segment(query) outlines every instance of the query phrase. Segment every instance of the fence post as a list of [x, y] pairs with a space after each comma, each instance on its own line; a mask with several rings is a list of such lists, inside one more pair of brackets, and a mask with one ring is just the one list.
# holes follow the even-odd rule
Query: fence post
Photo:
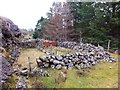
[[31, 72], [31, 66], [30, 61], [30, 57], [28, 57], [28, 62], [29, 72]]
[[110, 47], [110, 39], [108, 42], [108, 46], [107, 51], [109, 51]]

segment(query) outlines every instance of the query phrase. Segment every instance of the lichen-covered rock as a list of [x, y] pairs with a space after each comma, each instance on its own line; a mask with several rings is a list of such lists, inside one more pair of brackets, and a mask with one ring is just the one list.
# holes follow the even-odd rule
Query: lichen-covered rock
[[11, 65], [6, 58], [2, 56], [1, 61], [2, 59], [1, 63], [2, 65], [1, 69], [1, 73], [2, 77], [1, 75], [2, 78], [0, 78], [4, 81], [8, 80], [9, 79], [9, 75], [10, 77], [14, 71]]
[[2, 77], [1, 80], [4, 81], [8, 80], [9, 78], [12, 74], [14, 70], [13, 70], [12, 66], [11, 66], [18, 57], [19, 55], [20, 50], [19, 49], [19, 37], [21, 34], [21, 33], [17, 25], [14, 24], [10, 19], [0, 16], [0, 52], [1, 50], [0, 55], [0, 63], [1, 61], [0, 65], [2, 66], [0, 69], [1, 69], [1, 73]]
[[12, 47], [17, 45], [19, 40], [17, 39], [21, 34], [21, 33], [17, 25], [14, 24], [10, 19], [0, 16], [0, 31], [2, 35], [1, 34], [2, 38], [2, 41], [1, 46], [5, 48], [7, 50], [8, 50]]
[[[4, 35], [9, 35], [10, 36], [15, 35], [13, 36], [18, 37], [22, 34], [21, 33], [17, 25], [14, 24], [10, 19], [0, 16], [0, 26]], [[7, 32], [4, 31], [9, 31]]]

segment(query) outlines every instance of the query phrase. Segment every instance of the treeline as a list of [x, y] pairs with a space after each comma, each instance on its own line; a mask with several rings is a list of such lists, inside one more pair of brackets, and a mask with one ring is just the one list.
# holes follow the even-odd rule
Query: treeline
[[47, 18], [45, 18], [41, 17], [41, 18], [37, 23], [34, 34], [33, 33], [33, 38], [42, 38], [57, 41], [65, 41], [67, 40], [87, 43], [91, 43], [95, 45], [99, 45], [98, 44], [104, 47], [105, 48], [107, 48], [108, 41], [110, 41], [110, 48], [116, 50], [116, 49], [120, 49], [119, 41], [120, 39], [119, 34], [120, 36], [119, 28], [120, 30], [120, 2], [108, 2], [104, 3], [88, 2], [72, 2], [64, 3], [56, 2], [58, 3], [53, 3], [52, 7], [51, 7], [49, 12], [47, 14]]

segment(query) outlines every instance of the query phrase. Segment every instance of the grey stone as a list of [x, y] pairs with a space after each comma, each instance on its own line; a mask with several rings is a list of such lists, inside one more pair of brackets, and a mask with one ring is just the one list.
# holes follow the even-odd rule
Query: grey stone
[[95, 65], [97, 63], [94, 61], [93, 60], [92, 65]]
[[67, 62], [70, 60], [66, 59], [64, 61], [65, 63], [69, 63]]
[[15, 37], [18, 38], [21, 34], [20, 30], [17, 25], [16, 25], [9, 19], [5, 17], [0, 16], [0, 29], [2, 32], [2, 48], [3, 46], [6, 50], [10, 49], [16, 45], [14, 44], [18, 44], [18, 42], [15, 38]]
[[55, 56], [52, 55], [52, 58], [55, 59]]
[[48, 77], [50, 76], [47, 70], [46, 69], [43, 73], [42, 72], [43, 76]]
[[27, 76], [28, 74], [28, 70], [21, 70], [20, 73], [20, 75]]
[[48, 63], [45, 63], [44, 66], [45, 67], [47, 68], [49, 65]]
[[50, 59], [50, 62], [53, 62], [54, 60], [55, 59]]
[[72, 60], [73, 59], [71, 56], [68, 58]]
[[4, 80], [10, 79], [7, 77], [11, 76], [14, 71], [11, 65], [6, 58], [2, 56], [1, 61], [2, 59], [2, 70], [1, 68], [2, 74], [1, 72], [2, 76], [1, 74], [2, 79], [6, 79]]
[[60, 55], [58, 55], [56, 56], [57, 60], [62, 60], [64, 58]]
[[75, 65], [76, 68], [80, 70], [82, 68], [78, 65]]
[[55, 65], [51, 65], [51, 68], [54, 69], [55, 67]]
[[67, 66], [64, 66], [61, 68], [66, 69], [67, 69]]
[[60, 64], [64, 66], [66, 64], [64, 62], [60, 62]]
[[60, 64], [59, 63], [56, 67], [56, 69], [59, 69], [57, 70], [62, 69], [62, 65]]
[[17, 89], [27, 89], [28, 88], [27, 84], [23, 78], [21, 77], [20, 76], [16, 86]]
[[75, 67], [72, 66], [68, 66], [68, 70], [71, 70]]

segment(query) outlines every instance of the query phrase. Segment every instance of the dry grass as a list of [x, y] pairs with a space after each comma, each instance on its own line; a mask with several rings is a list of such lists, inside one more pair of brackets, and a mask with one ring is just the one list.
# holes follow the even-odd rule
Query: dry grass
[[61, 54], [62, 55], [67, 54], [71, 54], [76, 52], [76, 50], [66, 49], [65, 48], [61, 49], [60, 47], [53, 47], [55, 46], [51, 47], [43, 48], [47, 51], [55, 54]]
[[45, 56], [45, 54], [44, 53], [39, 51], [36, 49], [24, 49], [26, 50], [22, 50], [20, 55], [18, 59], [18, 64], [22, 64], [22, 67], [28, 67], [28, 57], [30, 57], [31, 66], [35, 67], [37, 65], [36, 62], [36, 58]]
[[[28, 67], [28, 57], [30, 57], [31, 66], [35, 67], [37, 65], [36, 62], [36, 58], [40, 57], [44, 57], [46, 54], [37, 50], [36, 48], [32, 48], [28, 49], [22, 49], [21, 53], [18, 59], [18, 63], [17, 61], [18, 64], [22, 64], [22, 67]], [[60, 48], [51, 47], [53, 48], [52, 51], [53, 49], [54, 54], [56, 50], [58, 50], [58, 54], [66, 54], [68, 51], [68, 53], [72, 53], [76, 51], [69, 50], [71, 49], [60, 50]], [[45, 48], [45, 50], [50, 51], [51, 49], [49, 48]]]

